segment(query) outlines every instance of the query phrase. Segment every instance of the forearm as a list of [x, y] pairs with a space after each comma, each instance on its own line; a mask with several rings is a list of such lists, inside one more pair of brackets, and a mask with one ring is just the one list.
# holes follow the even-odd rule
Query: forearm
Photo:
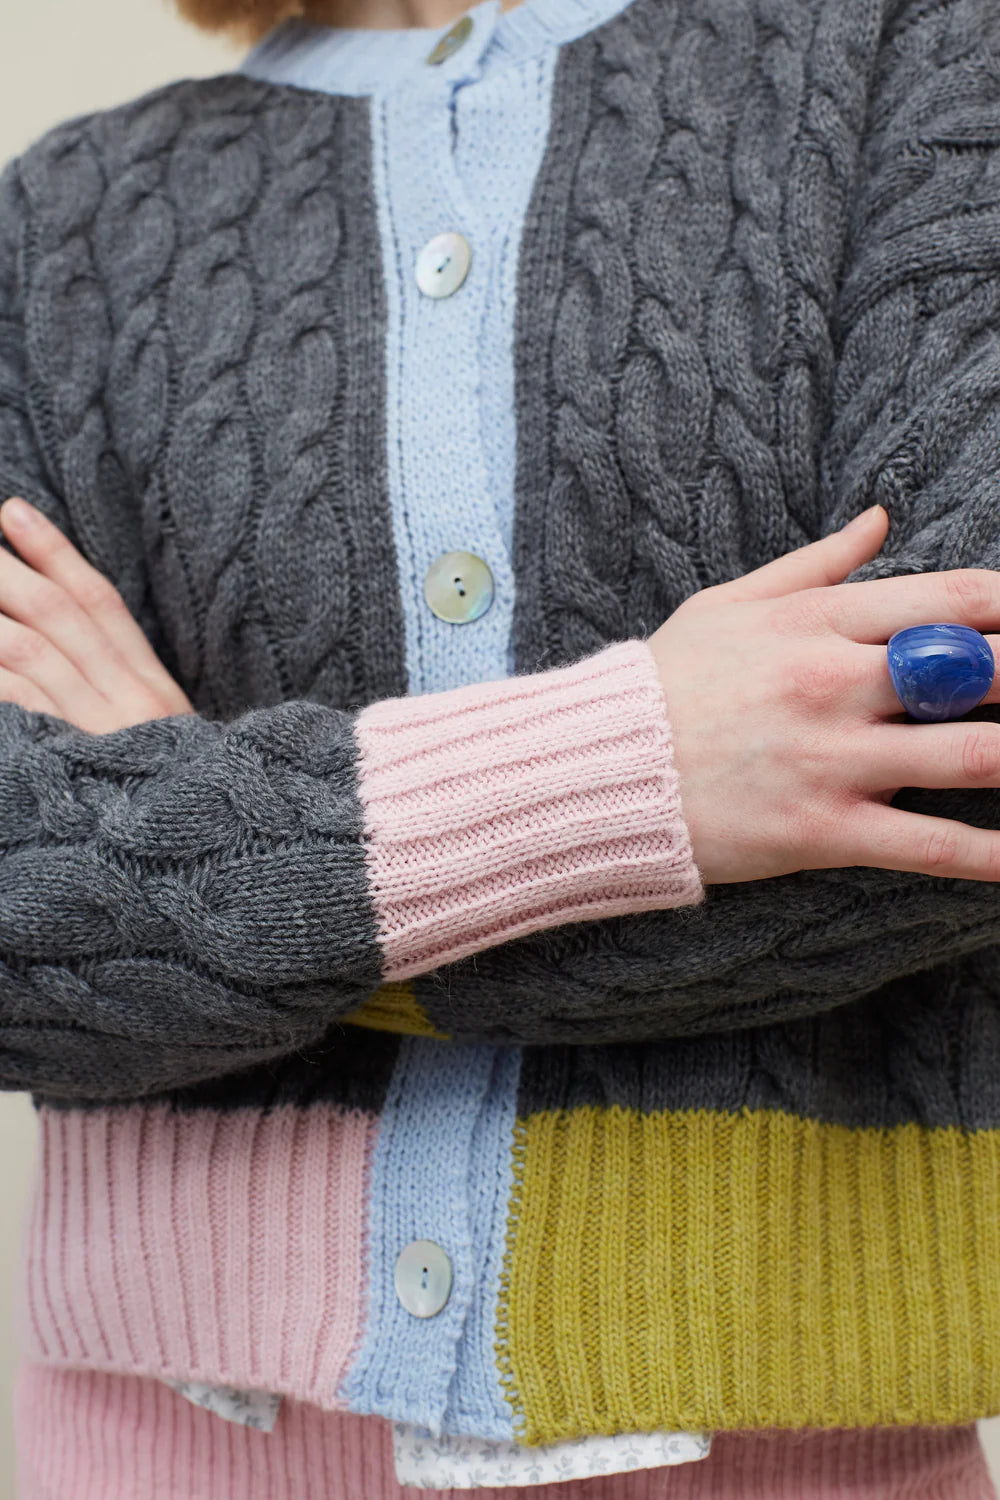
[[605, 1043], [644, 1041], [747, 1028], [810, 1016], [865, 997], [888, 983], [1000, 942], [1000, 886], [857, 868], [850, 871], [816, 871], [738, 885], [709, 887], [703, 906], [617, 918], [601, 923], [599, 935], [577, 926], [530, 937], [415, 980], [413, 995], [431, 1024], [456, 1042]]
[[188, 715], [157, 719], [98, 736], [8, 702], [0, 706], [0, 1082], [9, 1088], [135, 1095], [222, 1074], [315, 1041], [386, 981], [426, 973], [451, 956], [478, 955], [520, 933], [699, 900], [702, 891], [681, 817], [659, 684], [645, 644], [626, 641], [579, 663], [527, 677], [375, 704], [353, 715], [301, 700], [249, 711], [227, 725]]

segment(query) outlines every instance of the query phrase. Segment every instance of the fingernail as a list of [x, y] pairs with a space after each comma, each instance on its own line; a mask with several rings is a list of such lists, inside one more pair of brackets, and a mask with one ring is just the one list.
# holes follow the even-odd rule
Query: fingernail
[[9, 498], [3, 507], [4, 516], [13, 520], [14, 524], [18, 526], [27, 527], [35, 524], [37, 518], [33, 508], [20, 498]]
[[870, 507], [858, 516], [854, 518], [842, 528], [842, 532], [860, 528], [872, 515], [874, 511], [880, 508], [877, 504]]

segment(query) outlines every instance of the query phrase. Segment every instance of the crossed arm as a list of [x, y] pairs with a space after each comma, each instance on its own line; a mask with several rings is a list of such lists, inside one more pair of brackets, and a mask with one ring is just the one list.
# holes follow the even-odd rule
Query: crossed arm
[[[98, 734], [10, 700], [0, 704], [0, 1085], [94, 1097], [96, 1076], [107, 1097], [126, 1097], [219, 1076], [298, 1048], [359, 1007], [387, 975], [372, 936], [363, 808], [358, 798], [352, 715], [302, 702], [254, 711], [226, 727], [185, 710]], [[877, 500], [890, 512], [887, 545], [855, 578], [1000, 565], [1000, 525], [994, 490], [1000, 439], [1000, 74], [955, 57], [980, 95], [975, 151], [949, 137], [947, 89], [898, 98], [888, 48], [876, 84], [882, 112], [873, 119], [856, 202], [848, 257], [834, 315], [839, 373], [819, 462], [828, 527]], [[704, 901], [552, 925], [415, 975], [415, 991], [435, 1025], [454, 1039], [533, 1043], [634, 1041], [758, 1025], [824, 1010], [864, 996], [888, 981], [993, 945], [1000, 936], [1000, 885], [853, 867], [708, 888]], [[61, 494], [34, 403], [25, 334], [22, 241], [28, 213], [15, 162], [0, 179], [0, 496], [24, 495], [87, 553]], [[895, 804], [1000, 830], [1000, 790], [907, 791]], [[211, 884], [184, 834], [194, 806], [212, 809], [220, 829]], [[252, 776], [267, 812], [253, 828], [254, 862], [237, 858], [248, 834], [229, 795]], [[253, 888], [254, 871], [265, 869], [272, 908], [261, 905]], [[58, 921], [45, 906], [44, 892], [58, 893]]]

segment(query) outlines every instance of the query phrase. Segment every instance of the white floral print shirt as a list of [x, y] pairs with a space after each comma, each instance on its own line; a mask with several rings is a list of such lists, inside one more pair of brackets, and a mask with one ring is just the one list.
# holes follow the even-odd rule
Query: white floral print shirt
[[394, 1459], [399, 1484], [429, 1489], [501, 1487], [544, 1484], [644, 1468], [669, 1466], [707, 1457], [712, 1440], [708, 1434], [663, 1431], [584, 1437], [541, 1447], [525, 1447], [515, 1443], [460, 1436], [433, 1437], [424, 1430], [403, 1422], [393, 1422]]
[[[703, 1459], [712, 1447], [710, 1434], [663, 1431], [585, 1437], [540, 1447], [524, 1447], [514, 1442], [450, 1435], [435, 1437], [428, 1431], [402, 1421], [392, 1422], [396, 1475], [400, 1485], [430, 1489], [506, 1487], [543, 1484], [635, 1469], [667, 1466]], [[173, 1389], [197, 1405], [224, 1419], [270, 1433], [280, 1411], [281, 1396], [269, 1392], [232, 1389], [193, 1382], [167, 1382]]]

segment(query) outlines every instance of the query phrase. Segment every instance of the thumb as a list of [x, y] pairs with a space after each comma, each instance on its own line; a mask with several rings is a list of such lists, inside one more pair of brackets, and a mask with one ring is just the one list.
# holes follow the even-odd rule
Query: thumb
[[857, 567], [874, 556], [882, 547], [887, 531], [888, 513], [882, 505], [875, 505], [840, 529], [819, 540], [789, 552], [739, 578], [717, 586], [713, 592], [732, 601], [777, 597], [804, 589], [839, 584]]

